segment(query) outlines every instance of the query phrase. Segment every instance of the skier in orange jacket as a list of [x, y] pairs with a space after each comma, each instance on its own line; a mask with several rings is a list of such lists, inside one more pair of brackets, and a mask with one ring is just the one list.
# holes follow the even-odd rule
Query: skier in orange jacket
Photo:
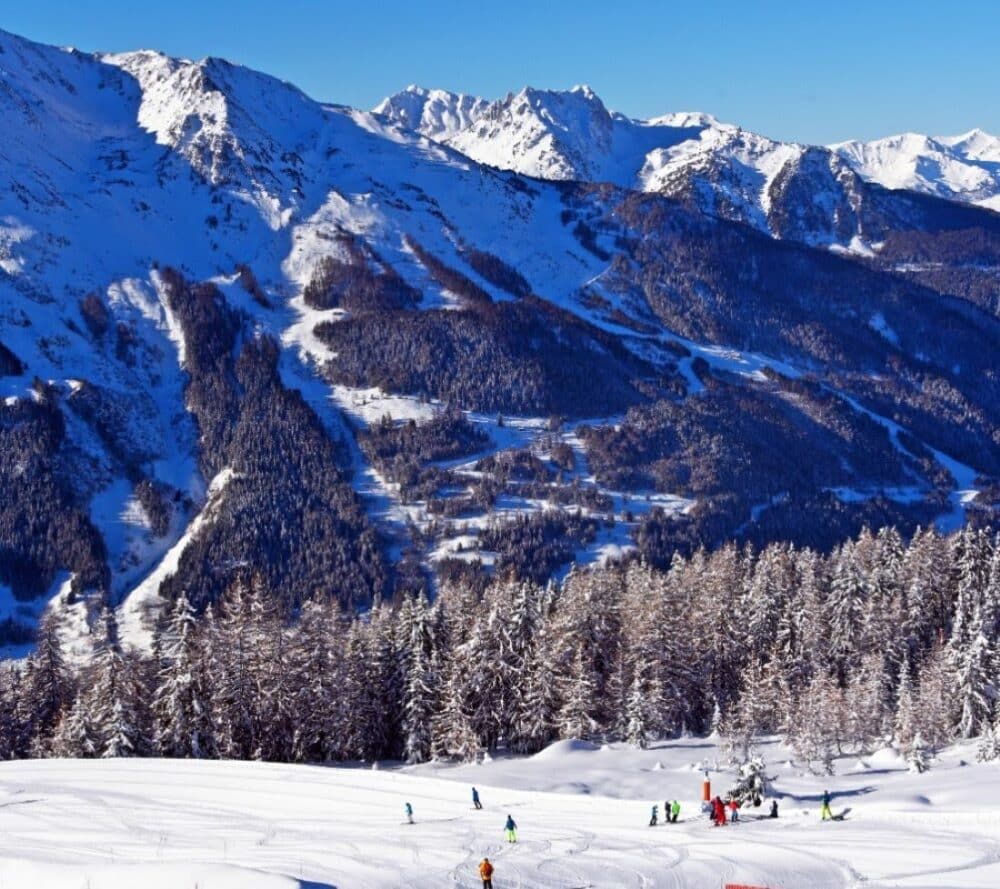
[[484, 857], [483, 861], [479, 864], [479, 871], [483, 884], [483, 889], [492, 889], [492, 877], [494, 870], [493, 866], [489, 859]]

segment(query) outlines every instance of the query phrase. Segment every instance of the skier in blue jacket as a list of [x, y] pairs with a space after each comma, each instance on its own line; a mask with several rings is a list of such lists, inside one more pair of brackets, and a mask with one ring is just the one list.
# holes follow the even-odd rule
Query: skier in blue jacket
[[516, 830], [517, 826], [512, 816], [508, 814], [505, 826], [506, 837], [509, 843], [517, 843], [517, 837]]
[[475, 809], [479, 810], [483, 808], [480, 800], [479, 793], [476, 787], [472, 787], [472, 798], [473, 804]]

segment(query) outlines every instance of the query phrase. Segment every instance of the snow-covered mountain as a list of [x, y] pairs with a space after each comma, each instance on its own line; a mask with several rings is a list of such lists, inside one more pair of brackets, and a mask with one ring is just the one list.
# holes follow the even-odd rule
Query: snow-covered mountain
[[[147, 609], [183, 590], [204, 603], [241, 571], [252, 569], [294, 602], [320, 588], [352, 605], [432, 582], [440, 565], [506, 570], [539, 579], [640, 546], [649, 559], [730, 537], [760, 542], [785, 536], [822, 547], [866, 524], [961, 523], [983, 481], [1000, 473], [997, 382], [991, 350], [1000, 334], [995, 270], [1000, 266], [1000, 218], [985, 210], [867, 183], [836, 152], [774, 142], [696, 113], [636, 122], [611, 111], [585, 86], [563, 93], [529, 90], [493, 103], [413, 88], [370, 112], [315, 102], [291, 84], [218, 59], [181, 60], [150, 51], [99, 56], [39, 45], [0, 31], [0, 488], [0, 604], [15, 630], [53, 594], [77, 607], [96, 591], [118, 600], [129, 632], [149, 630]], [[381, 424], [386, 413], [415, 427]]]
[[867, 142], [851, 141], [836, 145], [832, 148], [861, 175], [888, 188], [913, 190], [952, 200], [964, 201], [1000, 211], [1000, 138], [976, 129], [962, 135], [946, 137], [933, 137], [912, 133], [903, 134]]
[[373, 109], [374, 113], [384, 116], [404, 127], [442, 142], [476, 122], [489, 107], [491, 102], [484, 99], [437, 89], [428, 89], [415, 85], [410, 85], [404, 90], [385, 99]]
[[[698, 138], [707, 130], [726, 129], [707, 114], [670, 114], [650, 121], [638, 121], [608, 110], [591, 88], [583, 84], [564, 91], [527, 88], [492, 102], [441, 91], [412, 87], [383, 101], [375, 110], [399, 124], [446, 143], [476, 161], [540, 179], [611, 182], [628, 188], [636, 185], [648, 152], [667, 149]], [[442, 115], [450, 122], [442, 126]]]
[[[867, 144], [846, 143], [832, 148], [779, 142], [697, 112], [671, 114], [639, 121], [609, 110], [587, 85], [562, 91], [527, 88], [493, 102], [413, 87], [383, 101], [375, 111], [406, 128], [442, 142], [480, 163], [540, 179], [603, 183], [680, 198], [707, 213], [749, 224], [769, 235], [868, 251], [882, 236], [864, 225], [864, 205], [872, 201], [865, 181], [991, 206], [997, 192], [1000, 150], [995, 140], [979, 132], [938, 142], [940, 158], [932, 158], [934, 141], [921, 137], [921, 147], [910, 146], [912, 157], [900, 159], [899, 139]], [[802, 210], [804, 192], [813, 207]]]

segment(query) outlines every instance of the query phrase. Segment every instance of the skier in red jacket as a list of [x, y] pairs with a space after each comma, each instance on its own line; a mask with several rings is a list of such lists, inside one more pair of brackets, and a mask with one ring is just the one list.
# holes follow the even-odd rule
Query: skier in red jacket
[[726, 826], [726, 820], [725, 807], [720, 797], [717, 796], [712, 803], [715, 826]]

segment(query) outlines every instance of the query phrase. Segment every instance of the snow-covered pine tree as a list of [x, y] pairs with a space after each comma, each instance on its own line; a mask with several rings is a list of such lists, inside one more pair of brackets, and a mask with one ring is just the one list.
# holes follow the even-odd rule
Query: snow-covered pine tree
[[979, 739], [977, 746], [977, 760], [981, 762], [992, 762], [1000, 759], [1000, 720], [994, 719], [984, 730]]
[[548, 645], [550, 636], [543, 629], [539, 633], [533, 653], [525, 667], [524, 690], [518, 701], [518, 709], [511, 729], [510, 742], [512, 751], [518, 753], [534, 753], [544, 748], [555, 737], [559, 706], [558, 690]]
[[0, 666], [0, 761], [10, 760], [18, 755], [23, 735], [23, 731], [18, 714], [18, 705], [21, 698], [21, 671], [12, 664]]
[[723, 749], [733, 763], [745, 763], [751, 758], [751, 752], [760, 736], [778, 731], [782, 728], [782, 709], [779, 699], [780, 688], [775, 674], [768, 668], [754, 662], [749, 669], [740, 699], [725, 717], [722, 726]]
[[996, 658], [993, 646], [981, 628], [966, 646], [952, 649], [952, 662], [955, 679], [955, 700], [959, 710], [958, 731], [960, 737], [970, 738], [978, 735], [991, 720], [994, 699], [996, 694], [994, 683], [996, 667]]
[[[713, 720], [712, 709], [717, 708], [721, 717], [738, 697], [746, 656], [741, 626], [745, 626], [745, 620], [741, 612], [743, 601], [738, 594], [745, 584], [745, 569], [749, 560], [741, 555], [734, 545], [730, 544], [714, 553], [706, 570], [697, 605], [689, 616], [697, 621], [697, 638], [691, 641], [691, 652], [704, 667], [703, 671], [708, 687], [700, 690], [699, 697], [706, 702], [704, 719]], [[677, 640], [677, 632], [671, 638]]]
[[259, 748], [258, 688], [253, 673], [255, 647], [258, 641], [257, 632], [252, 622], [247, 584], [239, 577], [227, 590], [222, 599], [219, 616], [215, 621], [211, 646], [215, 653], [213, 669], [211, 676], [219, 755], [237, 759], [251, 759]]
[[790, 735], [790, 740], [799, 758], [812, 770], [818, 766], [824, 774], [833, 774], [833, 765], [836, 755], [841, 751], [845, 736], [845, 726], [846, 718], [843, 693], [832, 676], [821, 674], [816, 676], [802, 694], [795, 708]]
[[919, 731], [925, 744], [931, 752], [939, 751], [954, 740], [955, 726], [952, 676], [947, 664], [947, 654], [943, 646], [937, 644], [925, 659], [921, 669], [915, 701], [914, 728]]
[[573, 656], [566, 674], [561, 683], [563, 690], [563, 703], [558, 713], [556, 721], [559, 736], [564, 739], [588, 739], [598, 730], [598, 723], [594, 716], [597, 683], [589, 660], [585, 655], [582, 646], [578, 646]]
[[438, 699], [437, 679], [431, 666], [430, 659], [419, 643], [411, 655], [404, 700], [403, 728], [405, 740], [405, 754], [407, 762], [412, 764], [428, 761], [431, 756], [432, 738], [431, 723]]
[[57, 604], [47, 610], [40, 623], [37, 644], [34, 652], [28, 657], [19, 687], [20, 703], [16, 717], [22, 729], [22, 738], [16, 745], [19, 753], [26, 756], [32, 748], [35, 755], [43, 755], [52, 733], [75, 695], [74, 684], [63, 654], [63, 616]]
[[476, 762], [486, 751], [477, 733], [464, 698], [464, 684], [462, 680], [463, 663], [454, 659], [445, 669], [446, 678], [442, 688], [442, 707], [432, 720], [432, 733], [431, 752], [435, 761], [452, 759], [462, 762]]
[[256, 694], [254, 708], [258, 724], [257, 745], [253, 758], [277, 762], [288, 761], [292, 754], [296, 724], [294, 712], [295, 690], [292, 680], [290, 665], [289, 631], [277, 598], [267, 588], [262, 576], [257, 575], [251, 580], [249, 600], [250, 619], [257, 640], [250, 653], [250, 670]]
[[918, 773], [922, 773], [926, 771], [930, 768], [931, 757], [927, 749], [920, 732], [916, 732], [904, 751], [907, 762], [911, 771]]
[[905, 617], [900, 635], [905, 642], [907, 667], [913, 676], [935, 643], [937, 633], [950, 622], [951, 605], [948, 584], [947, 550], [933, 528], [916, 532], [904, 556], [902, 570], [902, 580], [905, 592]]
[[861, 628], [864, 611], [865, 587], [859, 564], [855, 545], [849, 541], [832, 554], [833, 568], [829, 595], [826, 601], [826, 621], [829, 628], [828, 648], [831, 665], [841, 686], [845, 686], [861, 637]]
[[91, 758], [97, 755], [99, 740], [92, 724], [88, 700], [83, 696], [79, 696], [68, 709], [64, 710], [53, 734], [50, 749], [53, 756], [64, 758]]
[[634, 679], [627, 699], [626, 714], [625, 739], [630, 746], [637, 749], [645, 749], [648, 745], [650, 738], [649, 728], [650, 718], [646, 684], [639, 674]]
[[292, 739], [293, 757], [298, 760], [319, 762], [348, 757], [345, 697], [348, 691], [347, 678], [343, 669], [341, 651], [346, 656], [347, 648], [338, 637], [336, 632], [341, 622], [336, 604], [318, 596], [304, 603], [296, 632], [290, 650], [293, 704], [294, 733]]
[[213, 722], [209, 683], [205, 674], [206, 659], [201, 646], [197, 618], [187, 596], [183, 593], [176, 602], [168, 620], [158, 633], [155, 645], [161, 664], [152, 707], [154, 720], [154, 748], [160, 756], [187, 758], [213, 757], [215, 753], [215, 726]]
[[884, 679], [884, 660], [881, 652], [875, 651], [859, 656], [844, 693], [846, 708], [843, 740], [859, 753], [869, 753], [885, 742], [890, 734], [895, 710], [894, 703], [887, 697]]
[[122, 649], [114, 612], [105, 606], [98, 617], [94, 659], [88, 685], [81, 697], [81, 704], [85, 706], [94, 743], [94, 755], [103, 758], [111, 758], [148, 755], [153, 748], [151, 717], [148, 710], [148, 693], [137, 659], [126, 655]]
[[756, 807], [760, 806], [764, 798], [772, 794], [771, 779], [766, 772], [766, 765], [762, 755], [754, 750], [746, 761], [739, 766], [739, 774], [737, 782], [728, 792], [729, 798], [737, 800], [741, 806], [752, 805]]

